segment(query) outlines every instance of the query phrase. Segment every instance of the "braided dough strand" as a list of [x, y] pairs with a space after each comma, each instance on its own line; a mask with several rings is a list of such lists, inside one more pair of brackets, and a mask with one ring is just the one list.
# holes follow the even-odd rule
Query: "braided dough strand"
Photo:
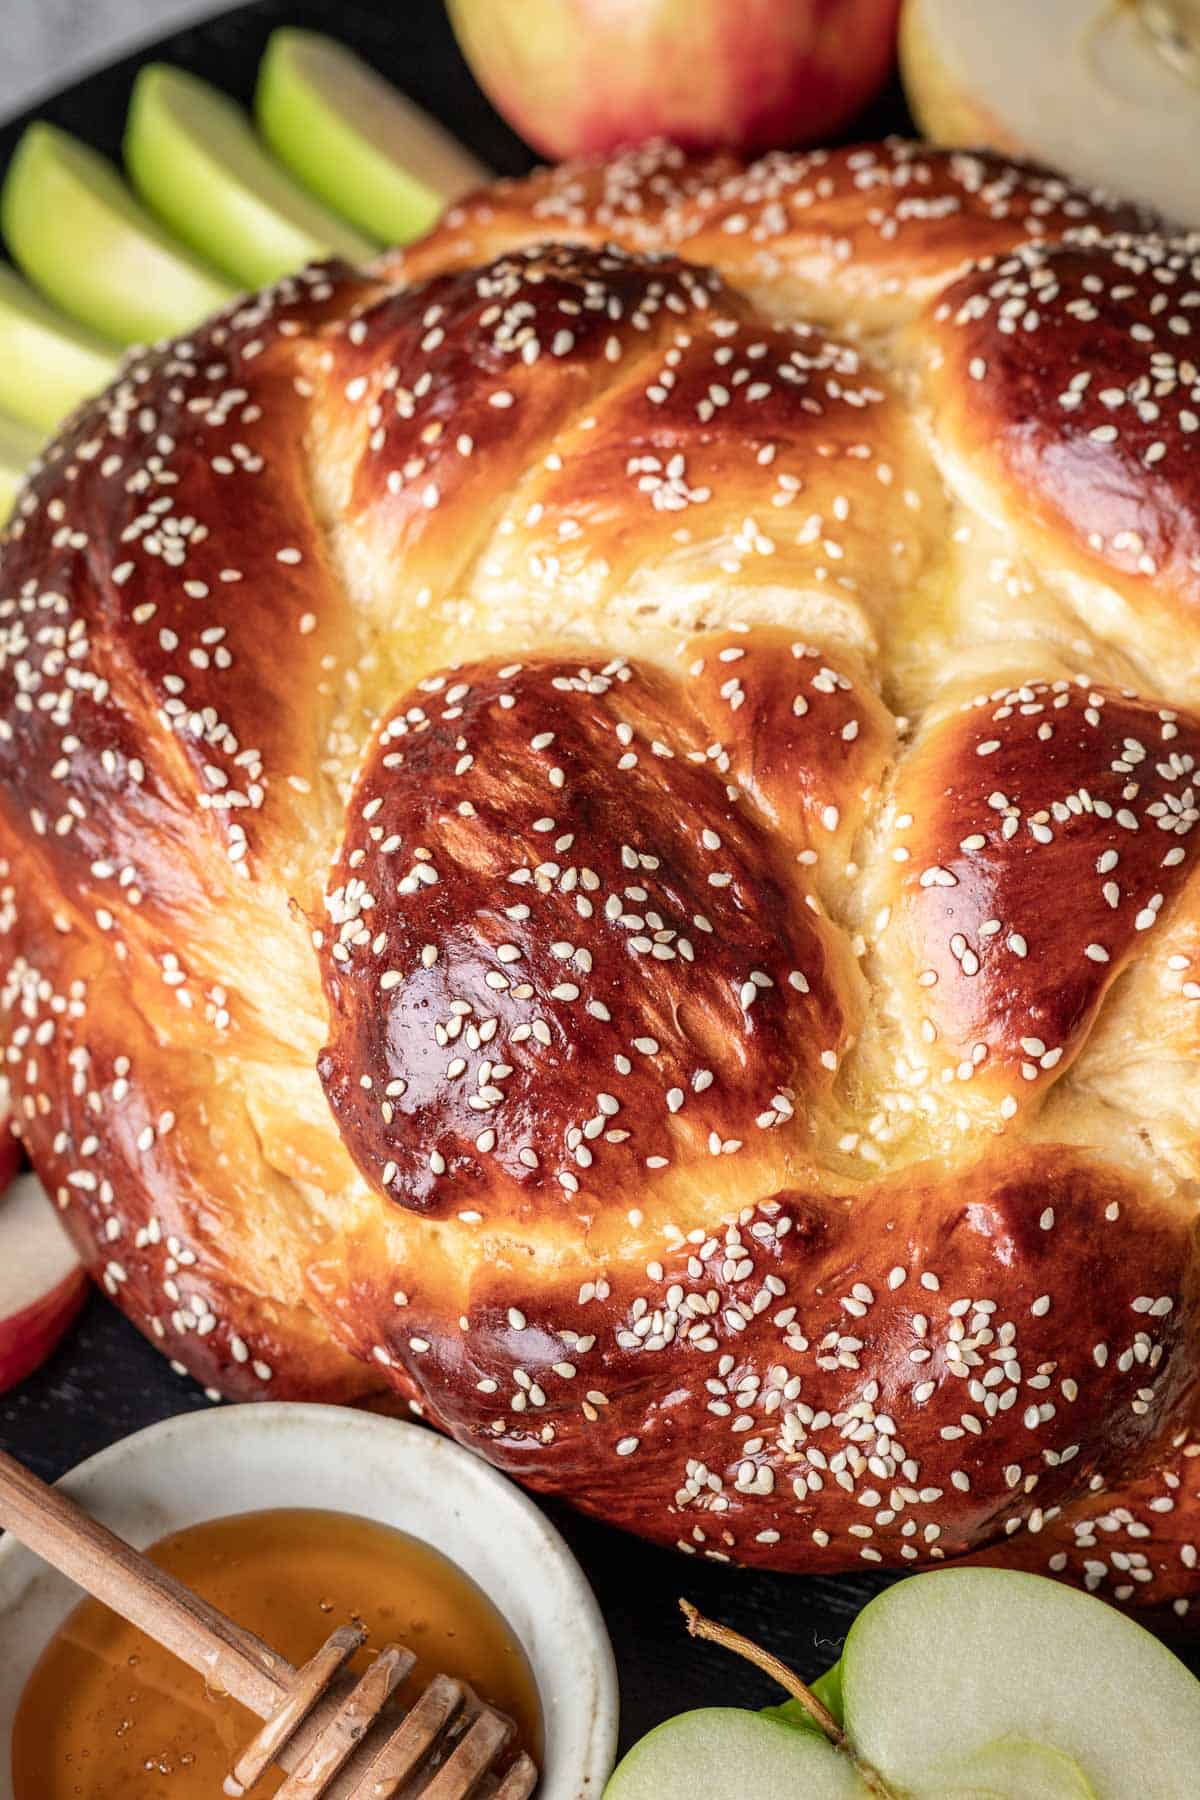
[[1040, 171], [897, 143], [733, 165], [656, 148], [487, 189], [374, 270], [312, 269], [175, 344], [138, 354], [47, 454], [0, 552], [0, 997], [20, 1133], [99, 1280], [137, 1324], [216, 1393], [318, 1396], [423, 1413], [526, 1482], [695, 1555], [793, 1570], [910, 1565], [968, 1555], [1021, 1562], [1184, 1617], [1196, 1592], [1200, 891], [1193, 876], [1200, 713], [1200, 245]]

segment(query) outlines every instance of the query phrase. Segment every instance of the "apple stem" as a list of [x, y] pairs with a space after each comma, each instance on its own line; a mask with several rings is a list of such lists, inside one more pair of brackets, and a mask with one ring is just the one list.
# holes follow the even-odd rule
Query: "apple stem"
[[828, 1709], [791, 1669], [771, 1653], [737, 1631], [707, 1618], [689, 1600], [681, 1598], [679, 1603], [690, 1635], [709, 1641], [735, 1653], [759, 1668], [779, 1684], [800, 1704], [831, 1743], [840, 1750], [847, 1747], [846, 1734]]

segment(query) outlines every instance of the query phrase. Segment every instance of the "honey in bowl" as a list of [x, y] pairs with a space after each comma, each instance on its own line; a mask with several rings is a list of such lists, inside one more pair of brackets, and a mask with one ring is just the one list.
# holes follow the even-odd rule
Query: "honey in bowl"
[[[340, 1625], [357, 1619], [370, 1635], [351, 1667], [359, 1670], [388, 1642], [404, 1644], [418, 1659], [399, 1697], [410, 1705], [437, 1672], [468, 1682], [484, 1702], [509, 1715], [517, 1726], [517, 1745], [541, 1763], [541, 1719], [533, 1673], [512, 1630], [486, 1594], [450, 1560], [428, 1544], [388, 1526], [349, 1514], [282, 1508], [209, 1521], [164, 1538], [147, 1555], [298, 1666]], [[15, 1800], [212, 1800], [261, 1722], [227, 1696], [210, 1693], [201, 1677], [96, 1601], [87, 1600], [68, 1617], [43, 1653], [23, 1693], [13, 1728], [12, 1771]], [[272, 1768], [255, 1788], [254, 1797], [275, 1794], [284, 1776]]]

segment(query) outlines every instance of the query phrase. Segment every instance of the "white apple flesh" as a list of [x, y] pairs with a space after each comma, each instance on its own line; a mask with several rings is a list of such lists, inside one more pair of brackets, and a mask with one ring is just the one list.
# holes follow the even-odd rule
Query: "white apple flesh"
[[22, 1381], [50, 1355], [78, 1313], [87, 1291], [87, 1280], [79, 1259], [36, 1175], [28, 1173], [17, 1176], [0, 1196], [0, 1393]]
[[920, 1789], [924, 1800], [1008, 1800], [1019, 1795], [1020, 1800], [1096, 1800], [1096, 1790], [1073, 1761], [1062, 1753], [1009, 1736], [964, 1758], [953, 1761], [930, 1773]]
[[725, 147], [746, 151], [816, 142], [848, 123], [882, 86], [894, 59], [899, 0], [669, 0], [448, 0], [455, 33], [477, 79], [505, 118], [536, 150], [552, 158], [601, 154], [662, 135], [690, 149]]
[[112, 347], [51, 307], [9, 267], [0, 265], [0, 406], [6, 415], [34, 429], [40, 438], [53, 431], [79, 403], [109, 385], [117, 371], [117, 359]]
[[911, 109], [924, 133], [940, 145], [991, 149], [1044, 162], [1073, 177], [1154, 206], [1171, 219], [1189, 225], [1200, 225], [1200, 0], [1134, 0], [1118, 5], [1098, 0], [1005, 0], [1001, 15], [995, 0], [905, 0], [900, 37], [902, 74]]
[[142, 68], [134, 85], [123, 145], [126, 166], [135, 190], [155, 215], [182, 243], [239, 283], [252, 288], [267, 285], [311, 262], [336, 255], [358, 264], [372, 255], [374, 246], [296, 183], [262, 146], [246, 113], [219, 90], [178, 68], [151, 63]]
[[[711, 1709], [684, 1715], [660, 1727], [631, 1750], [609, 1782], [604, 1800], [711, 1800], [868, 1800], [901, 1795], [906, 1800], [1128, 1800], [1135, 1794], [1162, 1800], [1195, 1800], [1200, 1755], [1200, 1682], [1150, 1634], [1103, 1602], [1039, 1576], [1004, 1570], [952, 1569], [912, 1577], [877, 1595], [852, 1625], [839, 1666], [843, 1716], [825, 1720], [825, 1735], [733, 1709]], [[727, 1641], [728, 1634], [701, 1621], [700, 1634]]]
[[1166, 1800], [1195, 1796], [1200, 1765], [1200, 1682], [1151, 1634], [1101, 1601], [1041, 1577], [1014, 1571], [964, 1569], [933, 1572], [887, 1589], [866, 1608], [851, 1628], [841, 1663], [846, 1726], [860, 1755], [898, 1786], [919, 1789], [941, 1765], [984, 1752], [1008, 1736], [1050, 1748], [1073, 1760], [1103, 1800], [1140, 1793]]

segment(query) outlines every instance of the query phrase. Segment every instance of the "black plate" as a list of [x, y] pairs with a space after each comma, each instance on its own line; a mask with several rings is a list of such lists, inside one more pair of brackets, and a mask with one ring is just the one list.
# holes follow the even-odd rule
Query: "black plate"
[[[612, 1635], [621, 1680], [623, 1748], [674, 1711], [705, 1704], [766, 1705], [779, 1697], [766, 1679], [720, 1651], [689, 1643], [681, 1628], [676, 1597], [686, 1593], [703, 1609], [765, 1642], [805, 1678], [812, 1679], [835, 1660], [854, 1613], [890, 1578], [879, 1575], [803, 1578], [734, 1571], [691, 1561], [578, 1517], [562, 1504], [546, 1506], [591, 1578]], [[533, 160], [480, 94], [461, 58], [447, 24], [441, 0], [391, 0], [335, 6], [321, 0], [258, 0], [162, 40], [43, 100], [27, 115], [0, 128], [0, 168], [30, 117], [46, 117], [115, 157], [133, 80], [144, 61], [166, 57], [248, 102], [267, 37], [280, 23], [308, 25], [340, 37], [449, 126], [490, 166], [503, 173], [521, 173]], [[44, 1370], [0, 1401], [0, 1443], [51, 1479], [109, 1443], [163, 1417], [210, 1404], [194, 1383], [173, 1373], [167, 1363], [112, 1307], [94, 1297], [82, 1323]], [[911, 127], [898, 89], [892, 88], [856, 126], [856, 135], [868, 137]]]

